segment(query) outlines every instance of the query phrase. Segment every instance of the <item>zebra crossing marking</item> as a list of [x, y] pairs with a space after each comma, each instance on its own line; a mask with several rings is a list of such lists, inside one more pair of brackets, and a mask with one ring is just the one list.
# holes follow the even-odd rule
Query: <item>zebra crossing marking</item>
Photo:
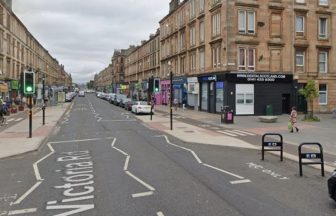
[[217, 132], [231, 136], [235, 137], [239, 135], [232, 134], [224, 131], [220, 131], [218, 130]]
[[252, 133], [239, 130], [228, 130], [220, 131], [222, 130], [217, 130], [217, 132], [228, 135], [234, 137], [240, 136], [244, 136], [251, 135], [249, 136], [254, 136], [256, 135]]
[[19, 118], [14, 121], [16, 122], [21, 121], [23, 118]]

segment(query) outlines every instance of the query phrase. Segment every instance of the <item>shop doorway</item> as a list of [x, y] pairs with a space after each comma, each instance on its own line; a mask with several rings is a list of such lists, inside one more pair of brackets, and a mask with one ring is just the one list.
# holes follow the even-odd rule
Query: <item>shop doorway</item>
[[215, 113], [216, 110], [214, 109], [216, 108], [215, 105], [215, 97], [216, 99], [215, 90], [215, 82], [210, 82], [209, 91], [209, 109], [210, 107], [209, 112], [211, 113]]
[[282, 113], [285, 114], [289, 114], [291, 109], [290, 106], [290, 94], [282, 94]]

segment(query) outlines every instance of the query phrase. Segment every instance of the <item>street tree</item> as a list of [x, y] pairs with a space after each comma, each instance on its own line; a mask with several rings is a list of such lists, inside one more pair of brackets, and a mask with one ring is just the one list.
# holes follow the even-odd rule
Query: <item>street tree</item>
[[318, 97], [319, 95], [318, 89], [317, 89], [314, 81], [312, 80], [308, 80], [306, 86], [305, 84], [304, 88], [299, 89], [299, 93], [304, 96], [308, 103], [308, 112], [306, 118], [310, 119], [314, 119], [314, 107], [313, 105], [314, 99]]

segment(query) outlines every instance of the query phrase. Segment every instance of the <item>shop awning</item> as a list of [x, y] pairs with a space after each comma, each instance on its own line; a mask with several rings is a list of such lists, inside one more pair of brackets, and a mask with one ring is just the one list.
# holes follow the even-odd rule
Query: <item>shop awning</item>
[[0, 83], [0, 92], [6, 93], [7, 91], [8, 93], [8, 87], [6, 83]]

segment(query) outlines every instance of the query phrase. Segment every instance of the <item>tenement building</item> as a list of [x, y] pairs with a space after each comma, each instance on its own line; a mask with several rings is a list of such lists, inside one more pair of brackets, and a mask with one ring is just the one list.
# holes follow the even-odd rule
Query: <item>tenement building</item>
[[[336, 48], [332, 43], [336, 38], [336, 29], [332, 25], [336, 20], [335, 13], [336, 0], [257, 0], [186, 0], [181, 2], [177, 0], [171, 0], [170, 5], [170, 11], [160, 22], [161, 65], [160, 69], [161, 83], [161, 103], [168, 103], [170, 87], [174, 88], [174, 98], [177, 98], [180, 104], [212, 113], [221, 111], [221, 107], [228, 106], [238, 115], [261, 115], [267, 112], [277, 114], [288, 113], [291, 106], [298, 106], [300, 111], [307, 111], [306, 100], [298, 94], [298, 89], [302, 88], [309, 79], [314, 80], [320, 95], [314, 102], [314, 110], [320, 112], [329, 112], [336, 107]], [[168, 73], [173, 73], [173, 79], [172, 84], [167, 77]]]
[[46, 89], [56, 86], [70, 87], [72, 82], [71, 75], [66, 73], [63, 65], [60, 65], [58, 61], [50, 55], [48, 51], [38, 42], [14, 13], [11, 8], [11, 1], [6, 1], [0, 0], [0, 97], [12, 100], [18, 96], [22, 95], [19, 88], [20, 87], [21, 75], [24, 70], [30, 69], [36, 72], [36, 79], [35, 80], [38, 94], [37, 97], [41, 97], [41, 89], [40, 87], [43, 79], [45, 80]]
[[160, 33], [158, 29], [155, 34], [151, 34], [148, 40], [142, 41], [141, 45], [132, 48], [128, 54], [125, 59], [125, 80], [129, 85], [129, 96], [134, 99], [138, 99], [147, 100], [151, 97], [155, 97], [156, 101], [161, 101], [160, 97], [161, 95], [159, 89], [156, 91], [150, 90], [148, 89], [149, 85], [148, 81], [153, 78], [158, 78], [162, 77], [160, 73]]

